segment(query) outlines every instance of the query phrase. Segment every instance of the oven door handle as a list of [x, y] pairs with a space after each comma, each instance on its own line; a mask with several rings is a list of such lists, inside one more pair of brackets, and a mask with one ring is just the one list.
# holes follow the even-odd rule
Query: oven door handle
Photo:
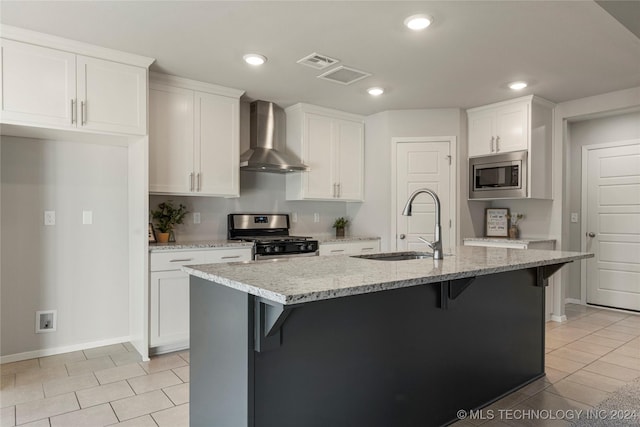
[[272, 254], [268, 255], [256, 254], [254, 257], [255, 260], [266, 260], [283, 259], [299, 257], [310, 257], [319, 255], [319, 250], [314, 252], [301, 253], [293, 254]]

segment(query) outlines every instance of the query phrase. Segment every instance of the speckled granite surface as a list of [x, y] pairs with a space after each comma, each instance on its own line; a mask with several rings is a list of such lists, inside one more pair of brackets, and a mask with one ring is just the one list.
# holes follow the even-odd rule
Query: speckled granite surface
[[506, 238], [484, 237], [475, 237], [471, 238], [464, 238], [463, 241], [491, 242], [500, 243], [519, 243], [523, 244], [555, 242], [555, 239], [547, 238], [526, 238], [510, 239]]
[[592, 257], [594, 254], [540, 250], [527, 250], [460, 246], [443, 260], [426, 259], [405, 261], [381, 261], [356, 258], [345, 255], [326, 257], [291, 258], [279, 261], [259, 261], [239, 263], [199, 265], [183, 267], [183, 272], [283, 304], [296, 304], [437, 282], [572, 261]]
[[154, 252], [172, 250], [201, 249], [214, 248], [227, 248], [248, 247], [252, 247], [254, 243], [247, 242], [224, 240], [218, 241], [182, 241], [178, 242], [149, 244], [149, 251]]

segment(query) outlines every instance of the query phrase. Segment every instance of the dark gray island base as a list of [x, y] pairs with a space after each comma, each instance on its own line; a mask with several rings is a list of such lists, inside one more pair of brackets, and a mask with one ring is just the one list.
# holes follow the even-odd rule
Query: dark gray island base
[[564, 264], [556, 260], [541, 266], [442, 281], [354, 295], [293, 304], [283, 304], [192, 275], [191, 280], [191, 346], [190, 425], [200, 427], [420, 427], [444, 425], [457, 421], [456, 411], [479, 408], [544, 375], [544, 301], [546, 278]]

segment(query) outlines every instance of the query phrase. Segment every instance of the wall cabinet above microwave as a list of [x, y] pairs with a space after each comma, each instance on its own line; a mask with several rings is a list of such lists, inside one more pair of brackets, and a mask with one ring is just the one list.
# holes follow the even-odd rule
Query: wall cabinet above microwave
[[474, 182], [470, 182], [470, 199], [481, 199], [490, 200], [504, 198], [521, 198], [552, 199], [552, 133], [554, 104], [541, 98], [531, 95], [502, 102], [474, 108], [467, 110], [468, 120], [468, 156], [475, 161], [480, 157], [487, 160], [483, 163], [489, 163], [492, 156], [499, 156], [515, 152], [527, 152], [526, 163], [520, 169], [523, 175], [518, 182], [525, 187], [515, 196], [503, 196], [497, 191], [473, 192]]

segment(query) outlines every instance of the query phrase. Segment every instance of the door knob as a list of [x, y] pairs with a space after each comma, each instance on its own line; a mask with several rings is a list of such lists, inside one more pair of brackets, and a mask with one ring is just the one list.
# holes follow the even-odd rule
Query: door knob
[[399, 237], [402, 241], [403, 238], [404, 240], [406, 236], [404, 235], [406, 234], [400, 234]]
[[593, 232], [588, 232], [587, 235], [588, 237], [593, 238], [597, 235]]

